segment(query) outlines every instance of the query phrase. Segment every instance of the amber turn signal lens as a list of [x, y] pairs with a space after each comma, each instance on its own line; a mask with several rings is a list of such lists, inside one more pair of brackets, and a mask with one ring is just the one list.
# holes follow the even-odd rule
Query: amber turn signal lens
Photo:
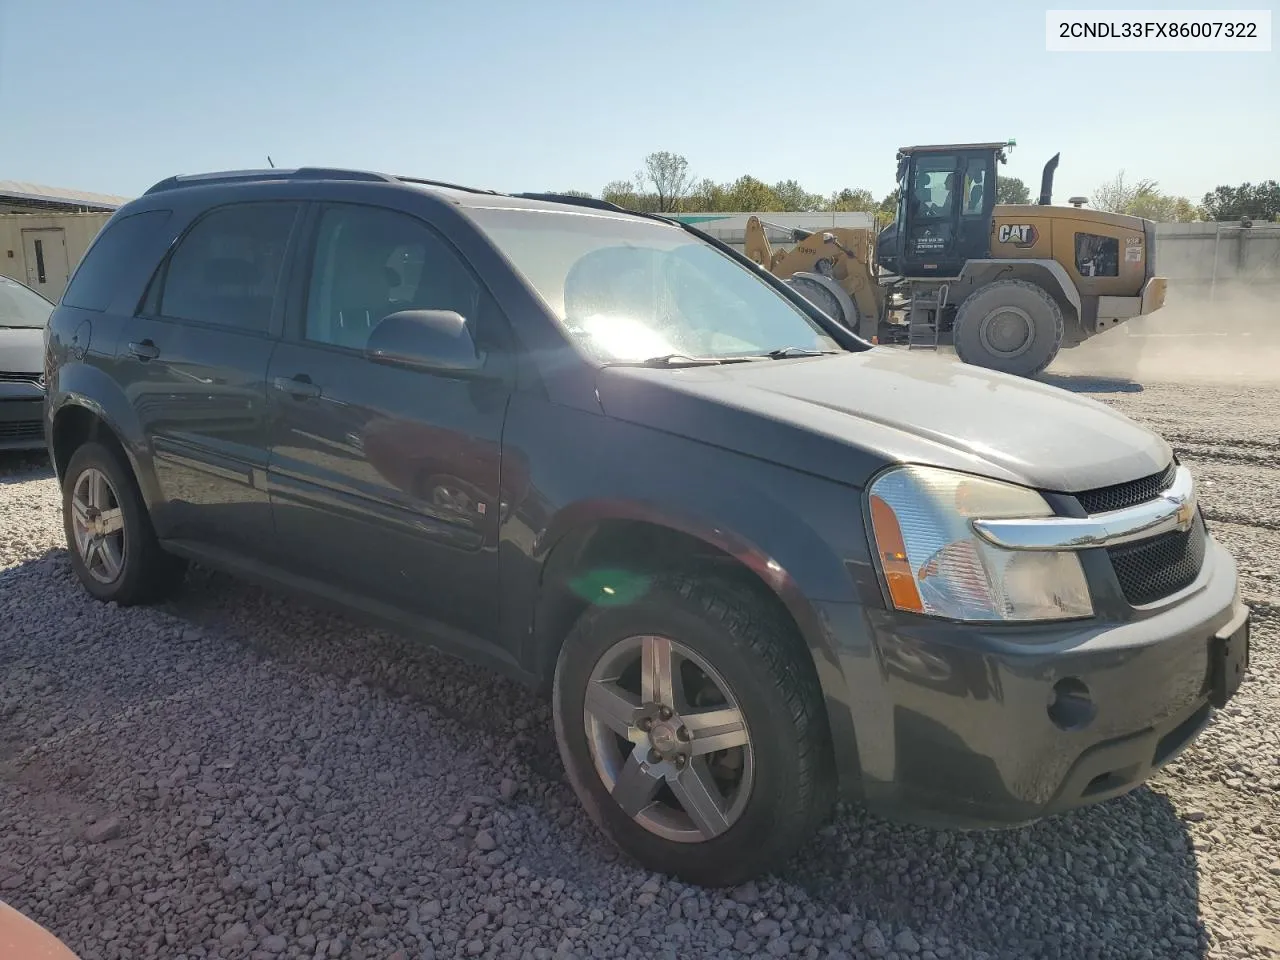
[[908, 557], [904, 539], [895, 514], [890, 506], [881, 497], [873, 495], [870, 499], [871, 516], [874, 536], [892, 602], [897, 609], [923, 613], [924, 607]]

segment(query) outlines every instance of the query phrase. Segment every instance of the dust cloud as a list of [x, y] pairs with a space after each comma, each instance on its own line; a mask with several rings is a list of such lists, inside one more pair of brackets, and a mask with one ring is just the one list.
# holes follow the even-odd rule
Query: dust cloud
[[1164, 309], [1148, 316], [1131, 320], [1076, 347], [1063, 351], [1045, 373], [1052, 375], [1103, 377], [1145, 383], [1280, 383], [1280, 284], [1218, 286], [1211, 299], [1208, 295], [1170, 290]]

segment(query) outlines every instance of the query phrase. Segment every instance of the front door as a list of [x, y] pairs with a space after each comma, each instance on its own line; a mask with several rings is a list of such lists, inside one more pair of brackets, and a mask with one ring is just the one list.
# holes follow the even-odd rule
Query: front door
[[61, 228], [23, 229], [22, 233], [27, 285], [55, 303], [60, 299], [69, 279], [69, 260], [65, 239], [65, 231]]
[[161, 535], [254, 555], [270, 540], [271, 515], [265, 480], [267, 463], [267, 368], [283, 317], [281, 291], [290, 244], [302, 205], [289, 202], [250, 202], [219, 207], [197, 220], [158, 269], [139, 314], [129, 322], [118, 348], [119, 374], [150, 446], [163, 502], [156, 515]]
[[338, 203], [321, 206], [315, 219], [309, 275], [299, 281], [299, 308], [270, 364], [271, 445], [269, 479], [278, 546], [288, 552], [290, 565], [387, 612], [424, 616], [483, 638], [495, 631], [501, 437], [508, 395], [506, 382], [458, 379], [372, 363], [363, 352], [370, 333], [387, 314], [406, 309], [454, 309], [470, 322], [478, 343], [493, 358], [506, 323], [480, 282], [447, 240], [424, 221], [401, 212], [374, 206]]
[[899, 211], [905, 222], [901, 228], [904, 247], [902, 275], [917, 278], [958, 276], [967, 260], [986, 257], [989, 249], [989, 225], [995, 202], [995, 157], [990, 151], [961, 151], [920, 152], [912, 157], [908, 173], [904, 179]]

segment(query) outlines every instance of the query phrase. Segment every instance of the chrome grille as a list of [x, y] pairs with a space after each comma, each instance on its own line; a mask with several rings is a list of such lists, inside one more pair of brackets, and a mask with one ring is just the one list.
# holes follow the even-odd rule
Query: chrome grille
[[[1195, 521], [1188, 531], [1174, 531], [1134, 542], [1108, 548], [1107, 552], [1124, 596], [1132, 605], [1143, 605], [1159, 601], [1189, 586], [1200, 573], [1207, 546], [1207, 531], [1198, 506]], [[1130, 507], [1153, 500], [1174, 483], [1178, 467], [1175, 460], [1162, 471], [1139, 479], [1074, 494], [1084, 510], [1091, 515]]]
[[1196, 519], [1188, 531], [1174, 531], [1141, 541], [1110, 548], [1108, 553], [1125, 597], [1133, 605], [1153, 603], [1189, 586], [1200, 573], [1207, 545], [1207, 533], [1198, 511]]
[[1076, 498], [1087, 513], [1093, 514], [1126, 508], [1154, 499], [1172, 484], [1176, 475], [1176, 463], [1171, 462], [1165, 470], [1137, 480], [1108, 486], [1075, 494]]

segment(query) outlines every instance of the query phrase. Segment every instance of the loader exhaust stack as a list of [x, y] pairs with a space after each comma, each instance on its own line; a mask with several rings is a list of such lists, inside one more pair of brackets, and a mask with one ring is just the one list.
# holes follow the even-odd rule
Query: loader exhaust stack
[[1043, 171], [1039, 201], [1039, 205], [1051, 206], [1054, 175], [1059, 162], [1060, 154], [1055, 154], [1046, 164]]

